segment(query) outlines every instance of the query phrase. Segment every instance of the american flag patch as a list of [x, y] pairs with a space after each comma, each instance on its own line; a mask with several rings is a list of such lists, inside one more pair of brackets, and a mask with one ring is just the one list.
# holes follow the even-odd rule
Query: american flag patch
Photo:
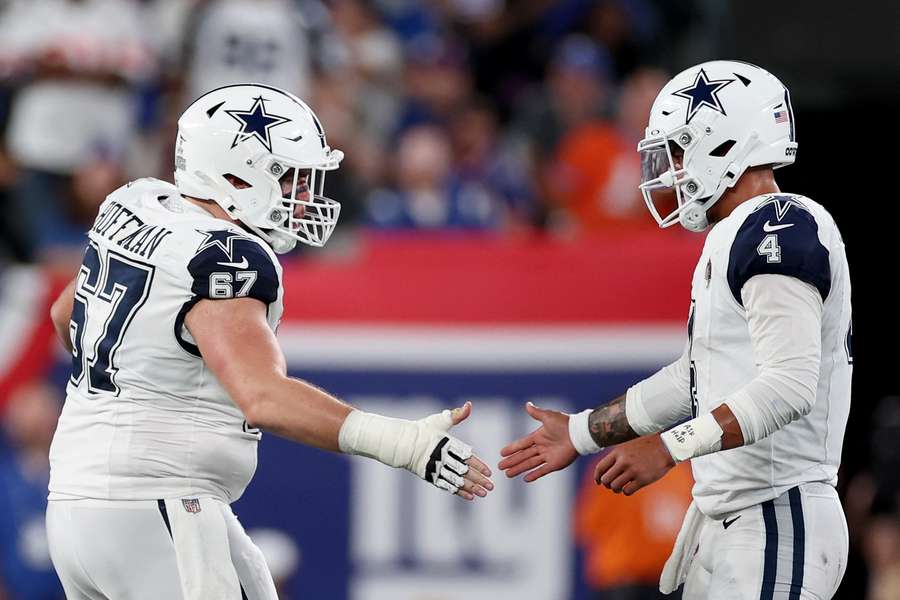
[[788, 122], [788, 115], [786, 111], [782, 110], [774, 111], [774, 118], [776, 123], [783, 123]]
[[197, 513], [201, 512], [201, 507], [199, 499], [183, 499], [182, 502], [185, 510], [190, 513]]

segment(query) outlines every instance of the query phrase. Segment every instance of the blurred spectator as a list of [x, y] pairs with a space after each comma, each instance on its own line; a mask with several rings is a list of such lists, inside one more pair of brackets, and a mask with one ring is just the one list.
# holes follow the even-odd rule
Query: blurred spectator
[[509, 134], [514, 147], [529, 167], [532, 178], [536, 184], [539, 196], [543, 199], [551, 197], [556, 183], [553, 179], [552, 162], [561, 141], [568, 132], [580, 126], [604, 118], [609, 92], [609, 60], [604, 50], [583, 35], [574, 35], [565, 39], [555, 51], [547, 72], [546, 85], [537, 87], [526, 93], [520, 101], [514, 115]]
[[531, 145], [535, 160], [552, 156], [563, 136], [574, 127], [602, 118], [605, 114], [609, 91], [609, 58], [605, 51], [583, 35], [572, 35], [561, 42], [554, 54], [546, 76], [546, 87], [538, 87], [523, 98], [515, 116], [512, 126], [514, 132], [525, 137]]
[[[377, 227], [397, 229], [430, 228], [445, 227], [460, 219], [451, 213], [452, 207], [449, 196], [448, 179], [450, 174], [452, 155], [450, 145], [443, 131], [437, 127], [423, 125], [408, 130], [399, 140], [395, 162], [395, 173], [396, 185], [395, 189], [383, 188], [374, 191], [367, 200], [368, 215], [371, 223]], [[484, 223], [483, 215], [476, 214], [462, 220]]]
[[353, 103], [353, 110], [358, 115], [363, 132], [383, 144], [394, 130], [402, 99], [401, 81], [403, 65], [402, 49], [397, 38], [391, 30], [384, 26], [371, 4], [362, 0], [336, 0], [330, 3], [336, 35], [346, 53], [343, 68], [334, 73], [326, 70], [322, 77], [334, 86], [338, 78], [343, 84], [344, 98]]
[[[30, 247], [27, 237], [29, 233], [20, 223], [16, 223], [17, 214], [11, 209], [13, 192], [18, 174], [16, 166], [9, 156], [1, 142], [0, 145], [0, 206], [6, 207], [9, 212], [6, 218], [0, 220], [0, 267], [8, 260], [23, 261], [28, 260], [30, 253]], [[0, 141], [4, 137], [7, 123], [12, 90], [0, 83]]]
[[327, 132], [330, 146], [345, 150], [346, 155], [341, 169], [328, 175], [329, 194], [342, 203], [341, 220], [343, 227], [338, 228], [336, 235], [341, 238], [347, 230], [346, 226], [360, 218], [366, 190], [382, 184], [386, 169], [386, 154], [384, 150], [395, 130], [403, 100], [402, 78], [403, 60], [402, 49], [396, 35], [384, 25], [372, 4], [361, 0], [337, 0], [330, 3], [336, 60], [323, 69], [318, 78], [311, 100]]
[[11, 395], [6, 409], [4, 427], [9, 449], [0, 449], [0, 598], [4, 590], [10, 599], [45, 600], [63, 598], [62, 590], [51, 564], [44, 523], [49, 475], [48, 453], [61, 405], [59, 392], [45, 383], [32, 383], [19, 388]]
[[[12, 100], [6, 137], [8, 155], [21, 170], [12, 199], [14, 220], [27, 233], [21, 237], [32, 242], [31, 255], [59, 245], [82, 245], [85, 211], [91, 218], [105, 195], [90, 199], [86, 208], [83, 198], [72, 197], [71, 179], [77, 172], [90, 177], [97, 167], [104, 171], [120, 166], [135, 133], [134, 83], [151, 72], [155, 61], [142, 40], [145, 34], [136, 3], [125, 0], [35, 0], [11, 3], [0, 17], [0, 72], [5, 79], [14, 81], [18, 87]], [[122, 178], [121, 172], [116, 174], [116, 182]]]
[[900, 515], [893, 513], [888, 513], [875, 516], [871, 518], [866, 529], [864, 552], [870, 572], [870, 577], [866, 599], [871, 600], [895, 600], [900, 597]]
[[503, 156], [496, 143], [494, 115], [488, 105], [477, 103], [468, 104], [452, 117], [454, 135], [452, 139], [443, 128], [433, 125], [421, 125], [407, 130], [400, 138], [394, 165], [394, 186], [381, 188], [373, 192], [366, 201], [370, 223], [379, 228], [396, 229], [443, 229], [498, 230], [513, 222], [527, 223], [532, 212], [531, 193], [521, 170]]
[[592, 481], [593, 465], [588, 469], [578, 497], [575, 515], [576, 542], [585, 550], [585, 577], [599, 600], [670, 600], [679, 598], [681, 592], [664, 597], [658, 590], [659, 577], [673, 547], [685, 513], [691, 501], [692, 478], [689, 463], [681, 463], [661, 480], [630, 497], [614, 493]]
[[520, 0], [513, 5], [499, 0], [450, 0], [439, 4], [455, 33], [465, 39], [471, 52], [470, 62], [473, 79], [479, 92], [494, 99], [502, 119], [507, 120], [510, 110], [521, 92], [539, 82], [545, 70], [548, 58], [559, 37], [570, 30], [569, 26], [585, 9], [584, 0]]
[[[872, 420], [870, 446], [871, 462], [868, 470], [856, 474], [847, 485], [844, 504], [850, 538], [851, 555], [843, 587], [859, 592], [859, 596], [877, 600], [900, 597], [900, 505], [900, 444], [896, 443], [900, 435], [900, 395], [883, 398], [877, 405]], [[866, 563], [854, 559], [860, 552]]]
[[612, 57], [616, 78], [621, 80], [630, 74], [646, 60], [646, 44], [659, 36], [659, 16], [653, 2], [646, 0], [600, 0], [593, 2], [587, 18], [587, 33], [597, 42], [606, 47]]
[[438, 3], [426, 3], [419, 0], [375, 0], [375, 4], [390, 26], [405, 43], [410, 40], [423, 35], [433, 35], [443, 28], [440, 17]]
[[611, 123], [600, 120], [589, 121], [574, 128], [562, 139], [554, 165], [553, 186], [550, 191], [552, 200], [564, 210], [568, 225], [585, 232], [600, 231], [610, 228], [637, 227], [656, 227], [648, 214], [638, 187], [640, 180], [640, 164], [636, 148], [638, 142], [643, 136], [649, 112], [655, 97], [668, 79], [666, 74], [656, 69], [642, 68], [630, 75], [622, 85], [615, 121]]
[[455, 156], [453, 173], [461, 188], [468, 189], [468, 193], [489, 196], [493, 205], [501, 207], [507, 216], [505, 223], [520, 226], [531, 226], [535, 218], [535, 198], [526, 167], [502, 146], [498, 138], [498, 128], [497, 117], [491, 104], [483, 99], [475, 99], [460, 107], [451, 119], [450, 132]]
[[465, 49], [458, 41], [451, 38], [432, 35], [424, 35], [411, 40], [406, 47], [405, 93], [406, 97], [397, 125], [399, 132], [418, 125], [431, 124], [447, 125], [451, 116], [462, 103], [468, 100], [472, 93], [472, 84], [469, 70], [467, 66]]
[[192, 25], [187, 35], [188, 61], [185, 105], [210, 90], [234, 83], [253, 82], [271, 85], [289, 90], [303, 98], [311, 92], [312, 51], [307, 29], [295, 2], [291, 0], [211, 0], [203, 3], [192, 17]]

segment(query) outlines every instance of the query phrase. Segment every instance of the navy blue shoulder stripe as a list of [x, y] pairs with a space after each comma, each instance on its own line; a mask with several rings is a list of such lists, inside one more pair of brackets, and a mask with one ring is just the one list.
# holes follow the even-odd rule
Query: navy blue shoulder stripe
[[201, 357], [200, 349], [182, 336], [186, 315], [200, 299], [226, 299], [247, 297], [256, 299], [268, 305], [277, 300], [281, 284], [275, 261], [258, 241], [233, 230], [232, 229], [197, 231], [203, 236], [187, 267], [191, 280], [191, 298], [183, 304], [176, 317], [174, 324], [174, 333], [177, 343], [192, 356]]
[[222, 299], [244, 297], [255, 298], [267, 304], [277, 299], [280, 282], [273, 259], [258, 241], [231, 230], [214, 230], [210, 231], [199, 231], [203, 237], [194, 256], [187, 266], [193, 280], [192, 291], [194, 295], [201, 298]]
[[732, 295], [742, 307], [741, 289], [752, 276], [763, 274], [776, 274], [794, 277], [810, 284], [818, 290], [823, 300], [827, 299], [831, 285], [831, 273], [829, 252], [821, 243], [818, 236], [818, 225], [812, 213], [796, 198], [784, 195], [772, 197], [758, 206], [742, 223], [735, 236], [729, 255], [727, 278]]

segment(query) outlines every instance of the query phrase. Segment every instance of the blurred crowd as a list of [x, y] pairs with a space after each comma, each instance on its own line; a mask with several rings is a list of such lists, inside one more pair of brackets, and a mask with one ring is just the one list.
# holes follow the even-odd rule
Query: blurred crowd
[[16, 261], [51, 261], [81, 248], [84, 231], [107, 193], [127, 180], [150, 175], [171, 180], [172, 149], [177, 117], [193, 99], [216, 86], [252, 80], [293, 90], [314, 108], [324, 123], [330, 145], [346, 151], [342, 169], [328, 179], [327, 193], [343, 204], [341, 231], [346, 235], [361, 227], [388, 230], [476, 230], [514, 235], [539, 229], [569, 236], [617, 227], [650, 227], [637, 187], [639, 167], [635, 150], [652, 100], [668, 76], [660, 66], [673, 61], [693, 22], [703, 18], [702, 1], [673, 5], [659, 0], [444, 0], [432, 2], [397, 0], [0, 0], [0, 197], [6, 217], [0, 225], [0, 257]]
[[[517, 237], [538, 232], [567, 237], [655, 227], [637, 190], [639, 167], [636, 150], [652, 100], [673, 71], [715, 54], [717, 39], [708, 33], [728, 3], [701, 0], [209, 0], [0, 0], [0, 265], [22, 263], [69, 265], [80, 260], [85, 233], [107, 193], [129, 180], [150, 175], [171, 181], [176, 118], [193, 99], [214, 87], [248, 80], [286, 88], [306, 100], [322, 119], [330, 145], [346, 152], [344, 164], [326, 183], [326, 193], [343, 204], [337, 236], [349, 238], [362, 229], [394, 231], [479, 231]], [[0, 444], [0, 598], [59, 598], [42, 529], [48, 467], [46, 454], [61, 401], [58, 389], [31, 383], [8, 398]], [[635, 512], [621, 508], [622, 519], [608, 519], [618, 499], [586, 486], [575, 517], [578, 541], [586, 553], [585, 574], [601, 598], [655, 598], [653, 575], [667, 552], [641, 552], [648, 544], [669, 547], [691, 482], [683, 471], [644, 500], [669, 508]], [[888, 398], [878, 413], [872, 469], [846, 479], [844, 494], [853, 545], [846, 598], [900, 599], [900, 519], [897, 515], [900, 463], [894, 441], [900, 428], [900, 398]], [[624, 538], [641, 528], [644, 546], [615, 545], [608, 533], [618, 525]], [[623, 580], [616, 555], [643, 559]], [[642, 513], [658, 520], [632, 523]]]

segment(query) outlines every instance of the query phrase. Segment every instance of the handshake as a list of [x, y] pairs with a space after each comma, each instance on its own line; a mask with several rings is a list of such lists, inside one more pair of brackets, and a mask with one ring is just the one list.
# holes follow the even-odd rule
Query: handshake
[[[450, 429], [467, 419], [472, 411], [471, 401], [461, 407], [441, 412], [416, 421], [391, 418], [355, 410], [348, 415], [339, 433], [339, 446], [343, 453], [370, 457], [390, 466], [405, 469], [441, 489], [470, 501], [487, 495], [494, 487], [490, 469], [485, 462], [473, 453], [471, 446], [450, 435]], [[525, 482], [531, 482], [571, 464], [579, 455], [570, 433], [570, 427], [577, 424], [577, 416], [555, 411], [542, 409], [528, 402], [526, 410], [530, 416], [542, 424], [536, 430], [501, 449], [502, 459], [498, 466], [511, 478], [523, 474]], [[616, 492], [633, 493], [664, 475], [676, 463], [658, 435], [629, 440], [614, 440], [624, 442], [611, 449], [598, 465], [594, 480]]]

